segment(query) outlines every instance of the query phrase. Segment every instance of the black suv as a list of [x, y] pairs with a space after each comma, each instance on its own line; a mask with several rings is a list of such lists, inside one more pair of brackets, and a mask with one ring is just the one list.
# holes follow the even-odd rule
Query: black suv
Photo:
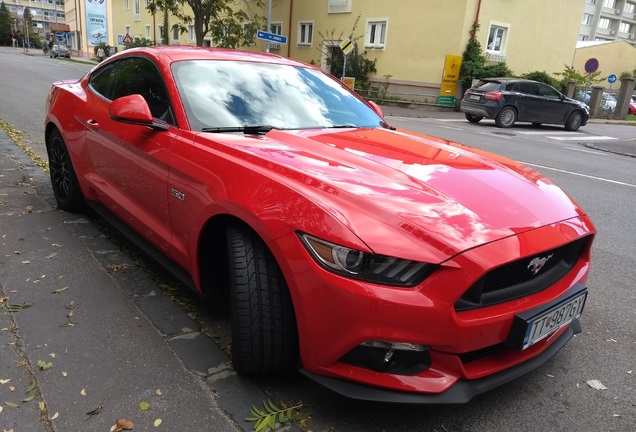
[[589, 107], [582, 102], [568, 98], [554, 88], [544, 83], [529, 80], [510, 78], [488, 78], [482, 80], [475, 86], [466, 91], [460, 106], [468, 121], [476, 123], [485, 117], [494, 119], [498, 127], [506, 128], [512, 126], [518, 121], [531, 123], [537, 127], [543, 123], [564, 125], [566, 130], [575, 131], [587, 123], [589, 116]]

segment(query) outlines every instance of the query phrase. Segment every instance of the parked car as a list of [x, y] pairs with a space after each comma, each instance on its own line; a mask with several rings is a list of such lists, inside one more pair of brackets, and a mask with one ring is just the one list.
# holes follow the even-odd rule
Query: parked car
[[628, 111], [629, 114], [636, 115], [636, 95], [632, 95], [631, 98], [629, 106]]
[[590, 256], [595, 229], [588, 215], [550, 180], [521, 163], [445, 140], [390, 127], [376, 103], [368, 102], [319, 68], [279, 56], [210, 48], [162, 46], [126, 50], [104, 60], [80, 79], [54, 82], [46, 103], [45, 134], [53, 192], [60, 209], [80, 212], [86, 203], [147, 250], [195, 291], [225, 305], [232, 315], [231, 364], [241, 374], [265, 373], [299, 368], [305, 375], [349, 397], [398, 402], [459, 403], [537, 368], [557, 353], [581, 327], [579, 319], [585, 305]]
[[589, 108], [584, 103], [568, 98], [552, 87], [544, 83], [528, 80], [509, 78], [489, 78], [481, 80], [478, 84], [466, 91], [460, 105], [461, 111], [464, 112], [467, 120], [474, 123], [481, 121], [484, 117], [494, 119], [498, 127], [506, 128], [512, 126], [517, 122], [529, 122], [536, 126], [543, 124], [563, 124], [568, 131], [575, 131], [587, 123], [589, 116]]
[[67, 47], [63, 45], [56, 44], [55, 43], [50, 50], [49, 54], [50, 58], [54, 58], [63, 57], [70, 58], [70, 52]]
[[[606, 113], [610, 113], [614, 112], [617, 104], [617, 100], [615, 96], [611, 93], [603, 92], [601, 98], [600, 106], [599, 107], [601, 111]], [[589, 106], [591, 97], [591, 91], [580, 91], [574, 96], [577, 100], [581, 101]]]

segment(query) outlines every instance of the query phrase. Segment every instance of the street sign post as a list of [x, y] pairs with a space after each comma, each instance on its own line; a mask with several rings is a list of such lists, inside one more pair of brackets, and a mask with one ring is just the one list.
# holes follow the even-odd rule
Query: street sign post
[[344, 55], [343, 66], [343, 70], [341, 79], [344, 83], [344, 81], [346, 74], [346, 58], [349, 53], [354, 49], [354, 45], [350, 39], [351, 38], [347, 37], [341, 41], [339, 45]]
[[279, 35], [258, 30], [257, 33], [257, 38], [260, 39], [268, 41], [275, 42], [283, 44], [287, 44], [287, 37], [285, 36]]

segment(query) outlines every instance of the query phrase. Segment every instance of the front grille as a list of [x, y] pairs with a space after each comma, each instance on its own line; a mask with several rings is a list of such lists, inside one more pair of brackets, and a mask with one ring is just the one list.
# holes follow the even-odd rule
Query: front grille
[[[566, 275], [577, 262], [588, 243], [590, 237], [584, 237], [566, 245], [515, 261], [494, 269], [489, 272], [477, 281], [455, 304], [455, 310], [460, 311], [473, 309], [501, 303], [523, 297], [540, 291], [549, 287]], [[537, 272], [533, 272], [533, 265]]]

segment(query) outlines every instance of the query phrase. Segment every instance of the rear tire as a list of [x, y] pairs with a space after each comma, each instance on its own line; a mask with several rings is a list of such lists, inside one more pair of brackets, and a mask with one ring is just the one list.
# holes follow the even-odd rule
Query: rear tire
[[472, 123], [476, 123], [480, 122], [483, 118], [482, 116], [477, 116], [467, 113], [465, 113], [465, 116], [468, 121]]
[[505, 106], [507, 107], [502, 108], [498, 114], [495, 119], [496, 125], [501, 128], [508, 128], [513, 126], [516, 121], [517, 115], [516, 110], [509, 106]]
[[47, 144], [47, 151], [49, 163], [50, 178], [55, 198], [59, 208], [68, 211], [74, 212], [82, 210], [84, 204], [84, 200], [70, 156], [67, 148], [59, 130], [55, 129], [50, 134]]
[[229, 226], [227, 236], [230, 278], [230, 296], [232, 319], [232, 362], [235, 370], [242, 374], [249, 374], [287, 371], [296, 367], [298, 359], [298, 340], [296, 322], [290, 294], [281, 271], [272, 254], [260, 237], [250, 230], [239, 226]]
[[577, 111], [575, 111], [570, 114], [565, 124], [565, 129], [568, 131], [576, 131], [580, 128], [582, 121], [583, 118], [581, 112]]

